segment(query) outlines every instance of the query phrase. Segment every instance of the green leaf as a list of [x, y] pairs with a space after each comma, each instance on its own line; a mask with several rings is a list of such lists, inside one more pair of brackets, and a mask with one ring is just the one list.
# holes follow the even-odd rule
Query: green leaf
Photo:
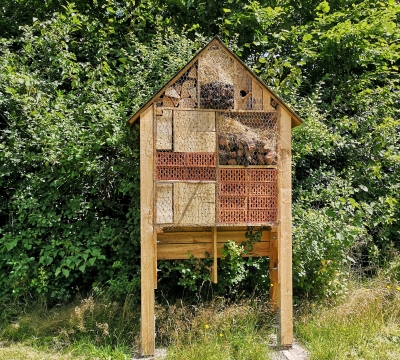
[[67, 269], [63, 268], [62, 271], [63, 275], [66, 277], [68, 277], [70, 273], [71, 272]]

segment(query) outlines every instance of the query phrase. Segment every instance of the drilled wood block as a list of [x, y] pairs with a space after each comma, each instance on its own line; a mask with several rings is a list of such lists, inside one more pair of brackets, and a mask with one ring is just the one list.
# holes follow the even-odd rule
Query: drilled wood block
[[173, 191], [172, 184], [157, 183], [156, 188], [156, 224], [164, 224], [173, 223]]
[[215, 183], [174, 183], [174, 221], [175, 225], [214, 225], [215, 221]]

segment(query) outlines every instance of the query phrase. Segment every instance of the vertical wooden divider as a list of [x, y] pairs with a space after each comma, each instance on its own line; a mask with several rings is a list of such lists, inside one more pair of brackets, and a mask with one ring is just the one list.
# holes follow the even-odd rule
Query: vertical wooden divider
[[154, 143], [153, 127], [154, 121], [153, 115], [154, 109], [152, 105], [141, 115], [140, 126], [140, 183], [141, 211], [141, 352], [142, 356], [153, 355], [155, 351], [155, 344], [154, 289], [154, 263], [156, 262], [155, 243], [155, 234], [153, 226], [154, 222]]
[[212, 279], [213, 283], [217, 283], [218, 281], [217, 262], [218, 255], [217, 251], [217, 228], [215, 227], [212, 228], [213, 242], [213, 260]]
[[272, 233], [270, 241], [270, 262], [269, 266], [270, 272], [270, 285], [271, 283], [270, 292], [270, 300], [272, 304], [275, 311], [277, 310], [277, 303], [278, 281], [278, 246], [277, 233]]
[[278, 188], [280, 189], [278, 197], [279, 207], [278, 246], [278, 306], [280, 310], [280, 323], [281, 327], [280, 331], [281, 346], [291, 345], [293, 341], [293, 315], [292, 292], [292, 232], [291, 209], [291, 117], [286, 110], [279, 106], [279, 152], [280, 162], [279, 183]]

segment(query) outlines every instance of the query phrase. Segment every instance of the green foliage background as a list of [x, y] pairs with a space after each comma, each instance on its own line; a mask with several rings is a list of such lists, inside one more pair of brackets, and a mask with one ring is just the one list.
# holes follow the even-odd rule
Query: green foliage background
[[[139, 295], [139, 161], [137, 128], [127, 129], [126, 120], [217, 32], [251, 68], [303, 117], [305, 124], [293, 132], [293, 155], [294, 285], [297, 294], [330, 295], [340, 292], [349, 266], [360, 266], [367, 272], [384, 265], [400, 249], [399, 202], [400, 165], [399, 78], [400, 35], [399, 24], [400, 5], [394, 1], [304, 1], [209, 1], [157, 0], [116, 2], [109, 0], [69, 3], [65, 1], [5, 0], [0, 12], [0, 135], [0, 296], [43, 298], [48, 301], [67, 299], [77, 292], [100, 286], [106, 287], [112, 296], [122, 297], [129, 293]], [[269, 284], [253, 269], [267, 270], [265, 262], [252, 259], [243, 265], [233, 261], [240, 274], [220, 262], [225, 285], [215, 289], [222, 293], [257, 287], [267, 289]], [[189, 261], [185, 264], [164, 265], [185, 280], [176, 281], [192, 290], [199, 288], [208, 275], [194, 271], [197, 261]]]

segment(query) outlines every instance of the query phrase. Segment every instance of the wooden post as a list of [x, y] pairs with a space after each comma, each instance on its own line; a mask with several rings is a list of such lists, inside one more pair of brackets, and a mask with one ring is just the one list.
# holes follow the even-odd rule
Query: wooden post
[[153, 146], [154, 138], [153, 130], [154, 122], [153, 115], [154, 111], [152, 105], [141, 115], [140, 128], [140, 177], [141, 215], [141, 352], [142, 356], [154, 355], [155, 349], [154, 287], [155, 282], [154, 269], [154, 263], [156, 262], [155, 243], [155, 236], [153, 226], [154, 222], [153, 209], [154, 196], [153, 181], [154, 166], [153, 157], [154, 153]]
[[270, 270], [270, 285], [271, 283], [270, 292], [270, 300], [272, 304], [275, 311], [277, 310], [277, 302], [278, 280], [278, 246], [277, 233], [271, 233], [270, 248], [270, 262], [269, 266]]
[[280, 107], [279, 140], [280, 173], [278, 186], [279, 190], [278, 200], [279, 206], [278, 247], [278, 306], [280, 310], [280, 325], [281, 323], [280, 334], [281, 346], [291, 346], [293, 341], [293, 319], [292, 296], [292, 252], [291, 193], [291, 117], [286, 110]]
[[213, 283], [217, 283], [218, 281], [217, 262], [218, 255], [217, 244], [217, 228], [215, 227], [212, 228], [213, 240], [213, 262], [212, 275], [212, 279]]

